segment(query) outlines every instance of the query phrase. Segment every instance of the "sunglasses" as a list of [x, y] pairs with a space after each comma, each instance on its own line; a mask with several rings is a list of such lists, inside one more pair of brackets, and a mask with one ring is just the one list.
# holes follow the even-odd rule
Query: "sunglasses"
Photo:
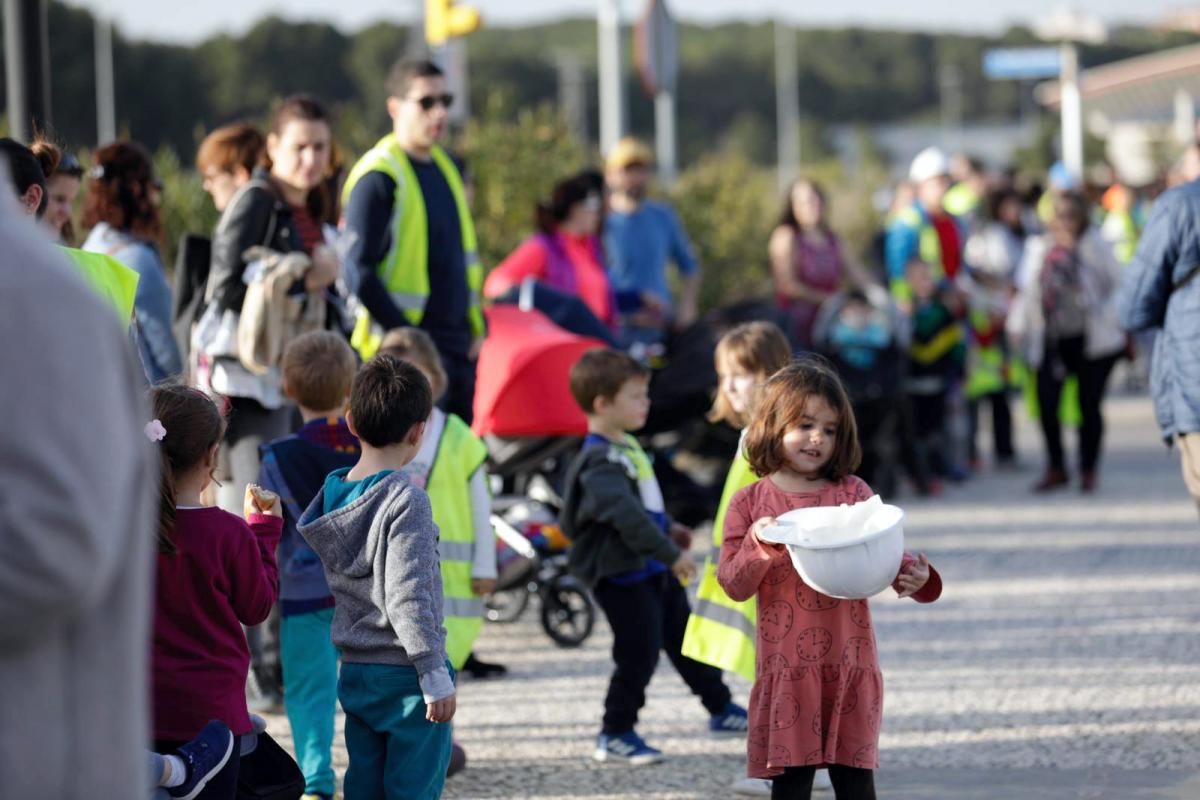
[[440, 104], [446, 109], [450, 108], [454, 101], [454, 95], [449, 93], [438, 95], [429, 95], [416, 98], [408, 98], [409, 100], [418, 104], [425, 111], [430, 111], [436, 106]]

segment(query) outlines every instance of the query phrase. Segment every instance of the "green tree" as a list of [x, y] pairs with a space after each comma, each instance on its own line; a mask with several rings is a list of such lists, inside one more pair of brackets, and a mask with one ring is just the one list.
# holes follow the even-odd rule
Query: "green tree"
[[534, 230], [534, 213], [537, 202], [547, 196], [556, 182], [586, 166], [590, 160], [586, 147], [573, 136], [562, 117], [549, 104], [519, 111], [514, 121], [509, 120], [507, 100], [503, 95], [494, 95], [478, 117], [468, 124], [458, 144], [474, 184], [474, 216], [477, 223], [481, 254], [486, 269], [495, 266]]

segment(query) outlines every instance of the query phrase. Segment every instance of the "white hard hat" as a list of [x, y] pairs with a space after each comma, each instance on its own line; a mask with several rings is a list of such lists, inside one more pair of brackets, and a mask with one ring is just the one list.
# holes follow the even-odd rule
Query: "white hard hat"
[[941, 149], [931, 146], [920, 152], [914, 159], [911, 165], [909, 175], [911, 181], [918, 183], [949, 174], [949, 160]]

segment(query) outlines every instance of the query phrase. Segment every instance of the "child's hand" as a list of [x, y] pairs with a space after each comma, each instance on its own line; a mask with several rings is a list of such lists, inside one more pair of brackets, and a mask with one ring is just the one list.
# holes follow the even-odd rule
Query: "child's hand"
[[784, 545], [777, 543], [764, 540], [760, 535], [764, 530], [777, 524], [777, 519], [774, 517], [764, 517], [754, 522], [749, 531], [750, 536], [760, 544], [767, 549], [779, 552], [783, 552], [785, 549]]
[[672, 521], [670, 526], [669, 537], [677, 546], [686, 551], [691, 547], [694, 533], [692, 529], [680, 523]]
[[474, 595], [481, 597], [491, 594], [495, 589], [497, 583], [496, 579], [482, 578], [471, 578], [471, 590]]
[[451, 695], [431, 703], [427, 703], [427, 712], [426, 716], [427, 720], [436, 723], [446, 723], [451, 721], [456, 711], [456, 695]]
[[929, 580], [930, 572], [929, 562], [925, 555], [922, 553], [917, 556], [917, 560], [908, 564], [901, 572], [896, 582], [900, 588], [899, 597], [909, 597], [920, 591]]
[[252, 515], [262, 514], [282, 518], [282, 506], [279, 502], [279, 496], [275, 493], [253, 484], [249, 484], [246, 489], [243, 509], [244, 517], [248, 522]]
[[686, 585], [692, 581], [697, 575], [697, 569], [695, 564], [687, 553], [682, 553], [670, 569], [680, 583]]

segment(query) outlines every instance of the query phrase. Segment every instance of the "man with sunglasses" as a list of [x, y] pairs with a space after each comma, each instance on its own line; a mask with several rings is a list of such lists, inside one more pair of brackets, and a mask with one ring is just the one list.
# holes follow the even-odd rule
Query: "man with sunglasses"
[[483, 278], [474, 226], [468, 208], [460, 166], [437, 144], [448, 128], [448, 111], [453, 102], [443, 72], [429, 61], [399, 62], [389, 74], [387, 107], [394, 129], [359, 160], [350, 173], [343, 191], [345, 227], [351, 243], [347, 260], [359, 276], [358, 299], [362, 302], [352, 343], [365, 359], [377, 352], [384, 331], [413, 324], [427, 331], [437, 346], [450, 382], [444, 408], [470, 422], [475, 384], [475, 362], [486, 329], [479, 301]]

